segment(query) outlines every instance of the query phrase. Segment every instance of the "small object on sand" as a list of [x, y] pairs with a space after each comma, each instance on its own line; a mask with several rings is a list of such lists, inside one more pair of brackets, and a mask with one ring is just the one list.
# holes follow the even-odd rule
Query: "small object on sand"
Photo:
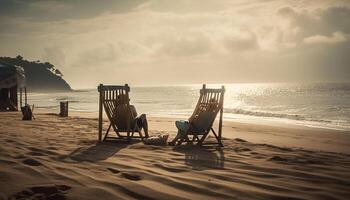
[[62, 101], [64, 102], [60, 102], [60, 111], [59, 115], [62, 117], [68, 117], [68, 101]]
[[152, 136], [143, 140], [144, 144], [149, 145], [165, 145], [167, 144], [167, 140], [169, 136], [168, 134], [162, 135], [163, 134], [158, 134], [160, 135]]
[[32, 108], [33, 110], [34, 109], [34, 105], [33, 104], [33, 108], [29, 107], [31, 106], [27, 104], [28, 105], [26, 105], [22, 107], [21, 106], [22, 116], [23, 114], [22, 120], [32, 120], [33, 117], [34, 119]]

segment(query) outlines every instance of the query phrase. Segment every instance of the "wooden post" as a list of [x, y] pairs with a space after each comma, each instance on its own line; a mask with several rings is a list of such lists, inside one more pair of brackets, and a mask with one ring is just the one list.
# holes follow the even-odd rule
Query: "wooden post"
[[26, 87], [24, 87], [25, 97], [25, 105], [27, 105], [27, 91]]
[[99, 141], [102, 141], [102, 130], [103, 114], [103, 105], [104, 95], [104, 91], [102, 91], [103, 84], [101, 84], [98, 86], [99, 96], [99, 116], [98, 133], [98, 137]]
[[22, 87], [20, 87], [20, 107], [22, 107]]
[[64, 115], [64, 102], [60, 102], [60, 112], [59, 114], [62, 118]]
[[[130, 120], [129, 121], [130, 117], [129, 115], [131, 114], [131, 112], [127, 112], [126, 115], [127, 120], [128, 118], [127, 123], [127, 141], [129, 142], [131, 141], [130, 132], [129, 130], [131, 129], [131, 123], [130, 125], [131, 121]], [[128, 94], [129, 90], [129, 88], [128, 84], [123, 85], [125, 86], [126, 95], [128, 99], [127, 98], [128, 102], [128, 109], [130, 109], [129, 101], [130, 101]]]
[[225, 89], [223, 85], [222, 88], [223, 92], [220, 94], [222, 95], [220, 105], [221, 103], [220, 113], [219, 126], [218, 137], [221, 143], [222, 135], [222, 125], [223, 111], [223, 107], [224, 97]]
[[68, 102], [67, 100], [66, 107], [66, 114], [67, 116], [65, 117], [68, 117]]
[[68, 117], [68, 101], [63, 101], [65, 102], [60, 102], [60, 114], [58, 114], [62, 117]]
[[19, 110], [18, 107], [18, 88], [16, 84], [16, 87], [14, 89], [14, 95], [13, 93], [14, 97], [17, 111]]

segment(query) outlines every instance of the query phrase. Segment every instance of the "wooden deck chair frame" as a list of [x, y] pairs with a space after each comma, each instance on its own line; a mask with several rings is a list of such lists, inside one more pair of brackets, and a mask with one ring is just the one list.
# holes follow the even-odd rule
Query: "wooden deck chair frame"
[[[126, 83], [124, 86], [110, 85], [105, 85], [101, 84], [98, 86], [99, 98], [99, 122], [98, 133], [99, 133], [98, 137], [99, 141], [102, 141], [103, 119], [103, 109], [104, 109], [109, 120], [109, 126], [103, 138], [103, 142], [107, 139], [120, 139], [129, 141], [133, 138], [144, 138], [141, 132], [141, 128], [138, 125], [136, 119], [137, 116], [133, 116], [133, 114], [130, 108], [130, 101], [129, 96], [130, 88]], [[125, 117], [127, 124], [126, 129], [119, 129], [115, 120], [118, 113], [116, 113], [116, 108], [118, 105], [117, 99], [119, 95], [125, 95], [126, 100], [125, 104], [126, 108]], [[117, 136], [115, 137], [108, 136], [109, 132], [111, 128], [113, 129]], [[129, 119], [133, 119], [133, 126]], [[134, 135], [135, 132], [139, 134], [139, 136]], [[126, 132], [126, 135], [120, 134]]]
[[[186, 133], [180, 138], [176, 142], [177, 145], [181, 145], [183, 142], [195, 144], [195, 143], [200, 146], [205, 145], [211, 145], [216, 144], [223, 147], [222, 138], [222, 128], [223, 106], [225, 89], [223, 85], [220, 89], [208, 89], [204, 83], [200, 92], [200, 96], [194, 111], [189, 120], [189, 127]], [[214, 116], [210, 122], [205, 130], [200, 131], [196, 131], [193, 121], [194, 118], [203, 107], [209, 105], [209, 101], [213, 101], [211, 100], [217, 101], [218, 105], [214, 112]], [[218, 133], [213, 129], [213, 124], [219, 112], [219, 122]], [[205, 140], [210, 133], [212, 132], [217, 142], [208, 142], [204, 143]], [[189, 137], [192, 136], [192, 138]]]

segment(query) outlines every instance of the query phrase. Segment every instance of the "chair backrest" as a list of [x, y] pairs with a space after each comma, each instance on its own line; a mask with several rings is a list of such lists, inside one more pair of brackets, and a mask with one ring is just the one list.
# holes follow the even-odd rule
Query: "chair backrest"
[[[200, 96], [195, 109], [192, 115], [189, 119], [190, 124], [194, 127], [195, 131], [204, 132], [209, 130], [214, 122], [219, 111], [223, 112], [223, 102], [225, 89], [223, 85], [222, 88], [218, 89], [207, 89], [205, 83], [200, 91]], [[220, 115], [220, 120], [222, 120], [222, 115]]]
[[119, 130], [123, 131], [127, 131], [132, 129], [134, 116], [130, 109], [130, 103], [129, 94], [130, 88], [127, 84], [123, 86], [112, 86], [100, 85], [99, 90], [100, 94], [102, 91], [102, 103], [105, 110], [107, 116], [112, 124], [115, 124]]

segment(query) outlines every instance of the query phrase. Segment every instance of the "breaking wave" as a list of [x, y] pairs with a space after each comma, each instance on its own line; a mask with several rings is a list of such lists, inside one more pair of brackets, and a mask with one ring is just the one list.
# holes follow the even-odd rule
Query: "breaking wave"
[[302, 115], [294, 114], [277, 113], [260, 111], [253, 111], [235, 108], [236, 109], [225, 109], [224, 112], [227, 113], [237, 114], [253, 116], [262, 117], [264, 117], [279, 118], [295, 120], [306, 121], [310, 121], [326, 123], [331, 123], [331, 121], [327, 120], [316, 119], [308, 118]]

